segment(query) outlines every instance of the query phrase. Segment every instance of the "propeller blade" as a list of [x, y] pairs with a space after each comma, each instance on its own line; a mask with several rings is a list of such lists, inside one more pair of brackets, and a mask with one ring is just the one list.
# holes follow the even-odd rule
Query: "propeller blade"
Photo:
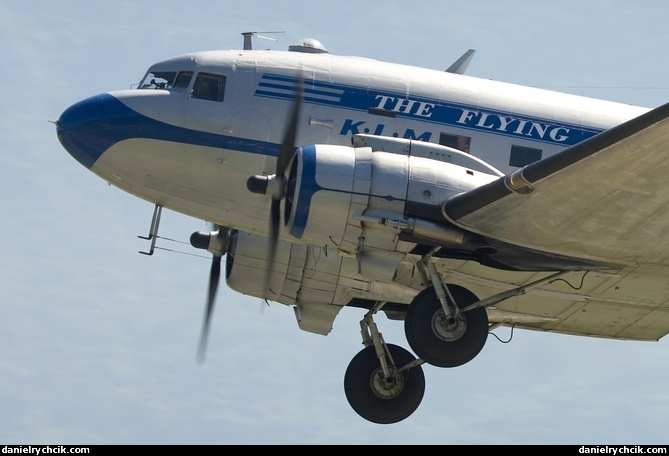
[[276, 242], [278, 238], [281, 219], [280, 208], [281, 210], [281, 199], [277, 198], [273, 198], [271, 202], [270, 219], [270, 239], [271, 237], [270, 247], [275, 247]]
[[205, 361], [207, 343], [209, 330], [211, 319], [213, 313], [216, 295], [220, 277], [221, 261], [221, 256], [214, 254], [211, 268], [207, 304], [204, 317], [198, 352], [198, 363], [201, 364]]
[[279, 176], [284, 176], [287, 167], [293, 155], [295, 146], [299, 118], [303, 94], [303, 79], [301, 75], [299, 76], [296, 96], [293, 102], [292, 111], [290, 117], [289, 124], [285, 132], [277, 160], [276, 175]]
[[296, 93], [291, 110], [288, 126], [285, 131], [277, 160], [276, 172], [275, 176], [276, 182], [276, 189], [272, 197], [270, 217], [270, 239], [268, 260], [268, 267], [265, 278], [265, 282], [263, 290], [267, 290], [269, 285], [271, 271], [274, 261], [278, 241], [281, 218], [280, 215], [281, 201], [285, 196], [286, 191], [285, 184], [286, 179], [285, 174], [289, 164], [294, 154], [300, 113], [303, 95], [303, 78], [301, 74], [299, 75]]
[[271, 271], [274, 261], [278, 239], [278, 234], [280, 222], [280, 213], [281, 203], [280, 199], [272, 199], [270, 221], [270, 233], [268, 251], [268, 267], [265, 274], [265, 278], [263, 288], [263, 293], [268, 290], [269, 286]]

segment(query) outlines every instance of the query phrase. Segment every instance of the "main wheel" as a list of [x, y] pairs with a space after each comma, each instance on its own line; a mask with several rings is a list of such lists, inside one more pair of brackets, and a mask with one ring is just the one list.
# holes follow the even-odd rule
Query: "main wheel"
[[[487, 314], [484, 308], [476, 308], [465, 313], [460, 312], [456, 318], [447, 318], [435, 291], [434, 287], [429, 287], [418, 294], [408, 308], [405, 318], [405, 333], [410, 346], [419, 357], [428, 363], [440, 367], [454, 367], [467, 363], [475, 357], [483, 347], [486, 341], [489, 327]], [[477, 297], [465, 288], [452, 284], [447, 287], [460, 309], [478, 301]]]
[[353, 410], [366, 420], [380, 424], [389, 424], [398, 422], [410, 416], [418, 407], [423, 398], [425, 387], [425, 380], [423, 371], [420, 365], [399, 373], [398, 369], [415, 360], [414, 356], [408, 351], [396, 345], [386, 344], [397, 367], [390, 366], [391, 378], [385, 380], [374, 346], [369, 346], [358, 353], [351, 361], [346, 371], [344, 381], [344, 388], [347, 399]]

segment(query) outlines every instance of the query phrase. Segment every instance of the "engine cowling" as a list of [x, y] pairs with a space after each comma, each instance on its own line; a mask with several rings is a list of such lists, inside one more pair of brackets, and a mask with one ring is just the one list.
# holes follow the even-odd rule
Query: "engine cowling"
[[[264, 297], [272, 300], [291, 304], [296, 301], [281, 299], [283, 290], [286, 280], [291, 251], [291, 244], [278, 241], [273, 265], [269, 260], [269, 238], [245, 232], [235, 232], [231, 238], [230, 245], [226, 258], [226, 282], [229, 288], [240, 293], [257, 297]], [[271, 273], [268, 278], [267, 289], [261, 289], [265, 283], [265, 279], [268, 269]]]
[[[303, 330], [319, 334], [326, 334], [330, 332], [333, 321], [341, 308], [351, 300], [351, 282], [341, 278], [343, 258], [336, 255], [328, 255], [320, 248], [278, 240], [274, 261], [270, 265], [269, 252], [269, 241], [267, 237], [249, 233], [235, 232], [231, 238], [230, 246], [226, 259], [226, 283], [232, 289], [243, 294], [264, 298], [292, 306], [295, 312], [299, 327]], [[271, 272], [266, 289], [262, 289], [268, 268]], [[365, 291], [367, 286], [363, 284]]]
[[408, 203], [436, 208], [435, 213], [439, 213], [441, 203], [454, 195], [475, 188], [500, 177], [462, 166], [429, 158], [383, 151], [375, 151], [370, 147], [353, 147], [333, 145], [312, 145], [298, 149], [288, 175], [289, 186], [285, 208], [286, 227], [289, 233], [301, 241], [319, 245], [340, 245], [347, 242], [357, 242], [351, 237], [356, 235], [352, 227], [360, 227], [360, 216], [397, 220], [403, 218]]
[[[287, 236], [278, 239], [274, 260], [270, 261], [270, 240], [266, 236], [242, 232], [232, 235], [226, 263], [226, 281], [230, 288], [244, 294], [262, 297], [293, 306], [301, 329], [327, 335], [337, 312], [354, 298], [376, 301], [408, 303], [415, 294], [413, 287], [395, 282], [398, 268], [417, 242], [456, 246], [466, 245], [466, 233], [446, 223], [441, 216], [441, 204], [448, 198], [499, 178], [501, 173], [474, 158], [456, 150], [433, 144], [412, 144], [410, 140], [377, 137], [367, 138], [360, 135], [353, 147], [333, 145], [310, 145], [297, 150], [288, 168], [286, 179], [252, 176], [250, 190], [262, 194], [281, 194]], [[271, 273], [267, 289], [260, 290], [269, 269]]]

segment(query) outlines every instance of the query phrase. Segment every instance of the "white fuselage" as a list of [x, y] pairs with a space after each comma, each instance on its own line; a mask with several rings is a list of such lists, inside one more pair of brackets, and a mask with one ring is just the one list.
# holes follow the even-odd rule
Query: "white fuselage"
[[[262, 51], [213, 51], [186, 55], [152, 65], [142, 85], [150, 87], [149, 77], [167, 72], [193, 72], [188, 86], [177, 88], [154, 87], [107, 93], [88, 100], [100, 104], [101, 120], [110, 133], [97, 150], [86, 150], [83, 159], [69, 149], [77, 159], [109, 182], [137, 196], [185, 214], [249, 232], [267, 231], [268, 204], [266, 196], [253, 194], [246, 189], [246, 180], [252, 175], [273, 173], [289, 110], [297, 91], [299, 77], [304, 79], [304, 97], [295, 144], [351, 144], [352, 134], [370, 134], [440, 143], [469, 152], [506, 173], [538, 159], [546, 157], [642, 113], [647, 109], [443, 72], [387, 63], [363, 58], [292, 52]], [[224, 92], [219, 100], [194, 98], [191, 94], [198, 74], [224, 75]]]

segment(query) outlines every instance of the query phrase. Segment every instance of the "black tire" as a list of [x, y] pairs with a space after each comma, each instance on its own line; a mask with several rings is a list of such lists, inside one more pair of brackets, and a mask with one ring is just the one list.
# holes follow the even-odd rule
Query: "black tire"
[[[425, 391], [425, 379], [423, 371], [420, 365], [396, 374], [395, 380], [389, 384], [384, 383], [380, 362], [376, 354], [374, 346], [369, 346], [358, 353], [351, 361], [346, 371], [344, 381], [344, 388], [347, 399], [353, 410], [366, 420], [380, 424], [389, 424], [401, 421], [408, 417], [417, 409], [421, 402]], [[415, 360], [415, 356], [403, 348], [392, 344], [386, 344], [398, 369]]]
[[[477, 308], [461, 314], [457, 326], [452, 330], [439, 325], [445, 316], [433, 286], [429, 287], [418, 294], [408, 308], [405, 318], [405, 333], [409, 344], [416, 354], [427, 363], [440, 367], [454, 367], [462, 365], [472, 360], [481, 350], [486, 343], [489, 326], [487, 314], [484, 308]], [[459, 307], [463, 308], [477, 301], [477, 297], [467, 289], [457, 285], [449, 284], [448, 288]]]

